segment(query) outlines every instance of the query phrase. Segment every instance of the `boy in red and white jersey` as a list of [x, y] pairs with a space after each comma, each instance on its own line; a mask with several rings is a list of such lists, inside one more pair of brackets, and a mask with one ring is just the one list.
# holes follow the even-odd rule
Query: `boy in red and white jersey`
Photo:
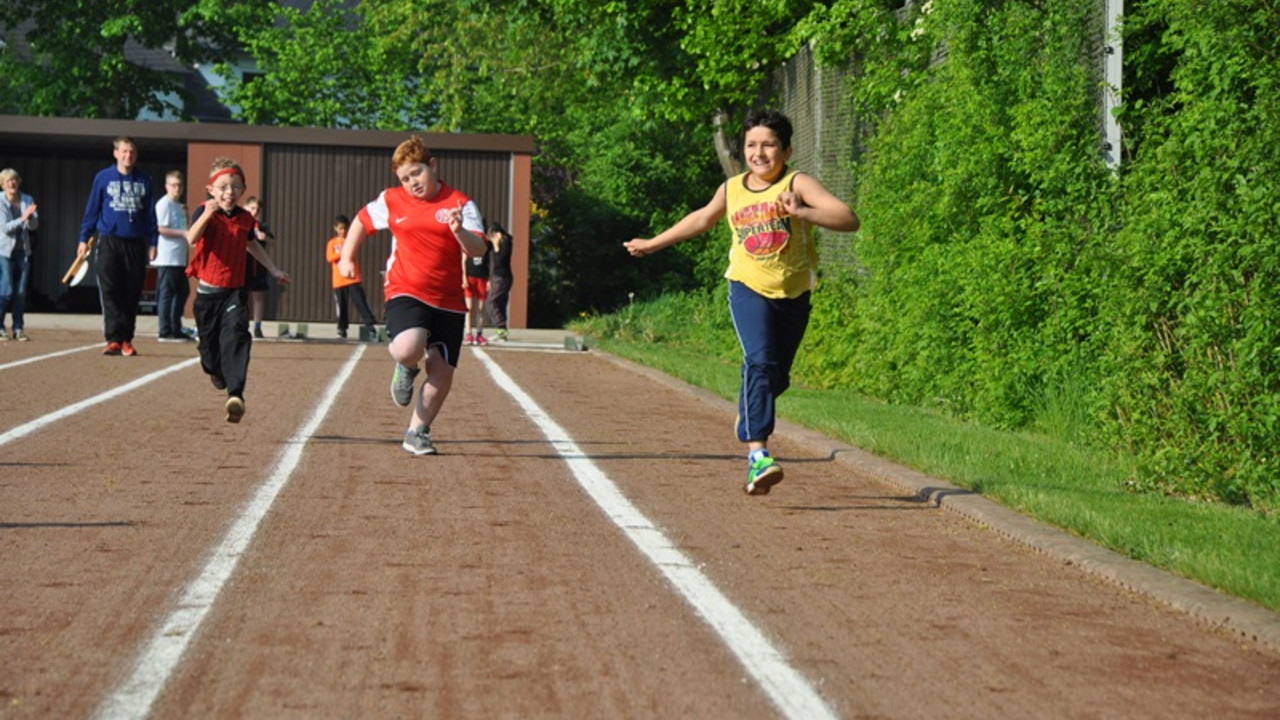
[[412, 400], [415, 380], [424, 364], [427, 371], [402, 447], [416, 455], [435, 454], [429, 430], [449, 393], [461, 349], [466, 307], [463, 296], [462, 258], [484, 255], [483, 223], [478, 208], [465, 194], [438, 180], [437, 161], [417, 135], [397, 146], [390, 165], [401, 185], [386, 190], [360, 210], [349, 229], [338, 266], [339, 273], [348, 278], [355, 278], [357, 249], [366, 237], [379, 229], [390, 229], [393, 237], [384, 286], [384, 306], [387, 331], [391, 338], [388, 349], [396, 363], [390, 390], [395, 404], [406, 408]]

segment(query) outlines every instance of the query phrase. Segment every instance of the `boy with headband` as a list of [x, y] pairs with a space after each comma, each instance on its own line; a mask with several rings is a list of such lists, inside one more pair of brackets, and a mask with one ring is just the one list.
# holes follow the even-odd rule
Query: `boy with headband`
[[193, 308], [198, 330], [201, 365], [216, 389], [226, 391], [228, 398], [225, 404], [226, 422], [238, 423], [245, 412], [244, 392], [252, 340], [244, 290], [246, 251], [265, 267], [280, 283], [288, 285], [290, 277], [278, 268], [254, 235], [255, 221], [251, 214], [236, 203], [246, 190], [243, 170], [231, 158], [219, 157], [214, 160], [207, 190], [211, 197], [197, 210], [186, 236], [192, 248], [192, 259], [186, 273], [198, 280], [197, 293]]

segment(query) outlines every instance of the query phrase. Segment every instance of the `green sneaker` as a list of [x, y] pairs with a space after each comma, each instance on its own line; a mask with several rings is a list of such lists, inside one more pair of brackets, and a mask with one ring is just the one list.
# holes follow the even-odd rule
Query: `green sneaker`
[[782, 467], [776, 463], [771, 456], [763, 456], [750, 464], [745, 488], [745, 492], [750, 495], [767, 495], [771, 487], [782, 481], [784, 475]]
[[407, 407], [412, 400], [415, 380], [420, 371], [417, 367], [409, 368], [397, 362], [390, 387], [391, 395], [395, 403], [401, 407]]

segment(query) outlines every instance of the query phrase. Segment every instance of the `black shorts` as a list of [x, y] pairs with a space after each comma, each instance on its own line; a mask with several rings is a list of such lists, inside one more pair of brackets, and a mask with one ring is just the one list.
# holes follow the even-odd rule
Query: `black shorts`
[[385, 324], [389, 336], [393, 339], [401, 332], [409, 329], [418, 328], [426, 329], [429, 333], [428, 345], [441, 345], [450, 366], [456, 368], [461, 349], [465, 322], [465, 313], [445, 310], [428, 305], [410, 296], [399, 296], [386, 301], [384, 305]]

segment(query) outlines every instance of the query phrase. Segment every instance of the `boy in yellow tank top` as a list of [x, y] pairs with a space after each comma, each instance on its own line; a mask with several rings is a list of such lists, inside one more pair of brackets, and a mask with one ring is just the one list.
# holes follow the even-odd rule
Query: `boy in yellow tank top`
[[744, 490], [749, 494], [765, 494], [784, 477], [781, 466], [769, 455], [768, 440], [774, 429], [776, 400], [790, 385], [790, 370], [809, 320], [811, 291], [816, 279], [817, 254], [811, 230], [814, 225], [841, 232], [857, 231], [860, 222], [848, 205], [831, 194], [815, 177], [789, 170], [786, 164], [792, 154], [790, 121], [782, 113], [771, 110], [750, 111], [744, 121], [743, 156], [749, 170], [722, 183], [708, 203], [651, 239], [633, 239], [623, 244], [630, 254], [639, 258], [705, 232], [727, 217], [733, 236], [726, 277], [729, 281], [729, 307], [743, 354], [736, 432], [739, 440], [748, 446], [748, 473]]

